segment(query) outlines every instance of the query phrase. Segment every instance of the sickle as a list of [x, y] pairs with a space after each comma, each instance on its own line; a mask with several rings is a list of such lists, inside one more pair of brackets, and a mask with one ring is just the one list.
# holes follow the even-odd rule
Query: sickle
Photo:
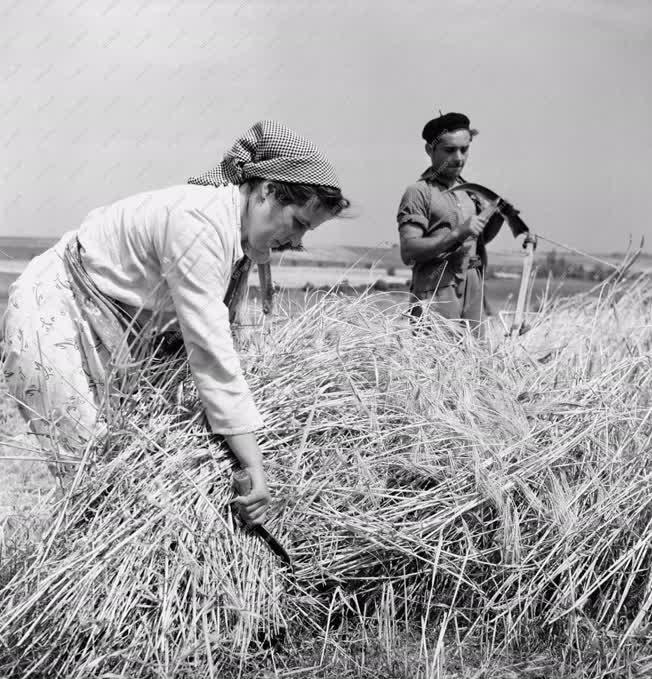
[[449, 189], [444, 193], [459, 191], [465, 191], [476, 195], [486, 200], [492, 204], [493, 210], [490, 210], [491, 213], [498, 211], [503, 217], [509, 226], [515, 238], [524, 233], [528, 233], [531, 231], [519, 216], [519, 212], [513, 206], [492, 190], [480, 184], [469, 182], [465, 182]]
[[[245, 524], [245, 529], [254, 533], [267, 544], [271, 551], [284, 562], [291, 572], [293, 571], [293, 560], [287, 551], [279, 541], [262, 525], [257, 525], [251, 526]], [[252, 485], [251, 478], [247, 470], [240, 468], [233, 471], [233, 486], [240, 495], [248, 495], [251, 491]]]

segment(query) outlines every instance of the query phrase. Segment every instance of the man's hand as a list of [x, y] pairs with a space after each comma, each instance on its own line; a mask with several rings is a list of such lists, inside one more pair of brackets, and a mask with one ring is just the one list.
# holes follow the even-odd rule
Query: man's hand
[[463, 241], [470, 237], [477, 237], [482, 233], [487, 221], [486, 217], [482, 215], [474, 215], [470, 217], [452, 232], [456, 236], [458, 240]]
[[261, 465], [260, 466], [248, 467], [243, 470], [248, 476], [249, 484], [243, 484], [239, 489], [240, 494], [233, 499], [239, 506], [239, 513], [244, 522], [251, 525], [259, 525], [263, 524], [266, 512], [271, 501], [271, 496], [266, 484], [265, 475]]

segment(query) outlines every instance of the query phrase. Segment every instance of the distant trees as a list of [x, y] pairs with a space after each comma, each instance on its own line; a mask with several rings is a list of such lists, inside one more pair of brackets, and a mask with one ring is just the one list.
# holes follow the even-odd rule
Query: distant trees
[[[536, 277], [546, 278], [550, 275], [554, 278], [568, 278], [599, 282], [608, 277], [612, 272], [612, 268], [595, 263], [584, 263], [570, 259], [553, 250], [545, 253], [540, 253], [535, 256]], [[522, 267], [512, 262], [495, 265], [490, 264], [485, 273], [485, 278], [514, 277], [520, 276]]]
[[547, 252], [543, 261], [537, 262], [537, 277], [547, 277], [551, 275], [555, 278], [565, 277], [578, 279], [600, 281], [605, 279], [609, 274], [611, 270], [606, 267], [596, 264], [588, 266], [575, 262], [568, 262], [564, 255], [560, 255], [554, 250]]

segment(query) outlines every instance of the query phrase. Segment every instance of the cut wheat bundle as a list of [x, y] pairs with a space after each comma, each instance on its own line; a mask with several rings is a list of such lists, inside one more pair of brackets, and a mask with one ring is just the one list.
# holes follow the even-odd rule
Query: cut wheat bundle
[[304, 633], [322, 630], [338, 615], [376, 616], [379, 607], [413, 620], [444, 614], [491, 653], [531, 639], [534, 630], [549, 640], [561, 629], [578, 651], [589, 637], [611, 645], [613, 659], [631, 642], [644, 637], [652, 596], [652, 486], [650, 477], [652, 324], [649, 292], [642, 281], [597, 297], [553, 304], [527, 335], [517, 340], [480, 342], [444, 323], [428, 333], [416, 333], [365, 295], [355, 300], [324, 298], [266, 336], [252, 336], [246, 363], [248, 379], [268, 426], [261, 439], [275, 499], [267, 527], [295, 556], [293, 573], [254, 535], [242, 529], [230, 508], [232, 460], [227, 450], [206, 433], [194, 388], [182, 360], [141, 370], [139, 384], [124, 401], [109, 437], [95, 445], [57, 522], [22, 569], [1, 591], [0, 670], [6, 676], [100, 677], [221, 676], [251, 672], [252, 664], [281, 640], [287, 650]]

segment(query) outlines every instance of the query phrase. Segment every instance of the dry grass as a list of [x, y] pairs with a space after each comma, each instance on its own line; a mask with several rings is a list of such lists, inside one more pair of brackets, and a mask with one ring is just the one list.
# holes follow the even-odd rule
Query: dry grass
[[40, 536], [49, 511], [48, 507], [53, 497], [55, 484], [44, 463], [40, 451], [35, 451], [15, 406], [2, 390], [0, 392], [0, 565], [8, 552], [13, 552], [26, 543], [30, 544]]
[[113, 426], [113, 435], [91, 451], [52, 527], [0, 592], [0, 673], [8, 677], [384, 677], [553, 677], [649, 676], [652, 671], [652, 570], [652, 489], [650, 484], [652, 301], [645, 281], [604, 290], [600, 298], [581, 297], [549, 307], [531, 331], [519, 340], [478, 342], [445, 326], [430, 334], [416, 334], [368, 299], [325, 299], [270, 334], [251, 337], [247, 376], [268, 424], [262, 442], [276, 498], [268, 529], [293, 551], [297, 569], [289, 574], [261, 541], [241, 529], [230, 512], [229, 453], [205, 432], [193, 386], [183, 362], [145, 367]]

